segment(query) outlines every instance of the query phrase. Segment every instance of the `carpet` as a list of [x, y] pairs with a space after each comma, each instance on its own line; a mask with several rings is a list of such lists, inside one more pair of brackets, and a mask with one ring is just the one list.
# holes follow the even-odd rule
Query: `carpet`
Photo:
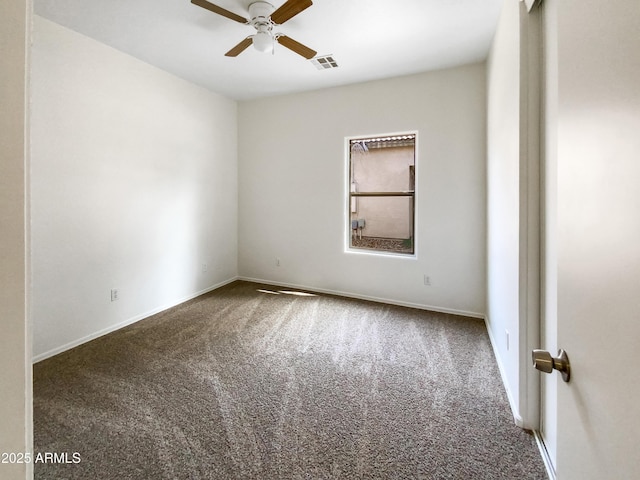
[[35, 479], [529, 479], [546, 479], [546, 472], [532, 435], [515, 427], [484, 323], [477, 319], [238, 281], [34, 365], [34, 452], [57, 453], [57, 461], [35, 463]]

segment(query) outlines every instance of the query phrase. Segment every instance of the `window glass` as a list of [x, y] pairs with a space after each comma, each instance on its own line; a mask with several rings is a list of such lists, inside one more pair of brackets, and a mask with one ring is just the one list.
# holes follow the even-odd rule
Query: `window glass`
[[351, 139], [349, 143], [350, 184], [348, 205], [350, 224], [350, 235], [349, 244], [351, 248], [364, 249], [382, 252], [414, 254], [415, 208], [415, 134], [398, 135]]

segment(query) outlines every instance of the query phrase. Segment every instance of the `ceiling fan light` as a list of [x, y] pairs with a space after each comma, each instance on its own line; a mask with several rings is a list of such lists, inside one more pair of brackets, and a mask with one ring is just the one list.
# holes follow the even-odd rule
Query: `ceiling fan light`
[[273, 38], [269, 33], [265, 32], [258, 32], [253, 38], [253, 44], [255, 49], [263, 53], [271, 52], [273, 48]]

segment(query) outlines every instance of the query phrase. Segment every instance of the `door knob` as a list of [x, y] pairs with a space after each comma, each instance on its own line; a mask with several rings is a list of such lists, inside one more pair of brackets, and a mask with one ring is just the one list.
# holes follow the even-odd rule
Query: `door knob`
[[548, 351], [536, 349], [532, 351], [532, 357], [533, 365], [536, 369], [546, 373], [551, 373], [555, 369], [559, 371], [562, 375], [562, 379], [566, 382], [569, 382], [570, 378], [570, 363], [567, 355], [565, 351], [561, 349], [559, 350], [557, 358], [552, 357]]

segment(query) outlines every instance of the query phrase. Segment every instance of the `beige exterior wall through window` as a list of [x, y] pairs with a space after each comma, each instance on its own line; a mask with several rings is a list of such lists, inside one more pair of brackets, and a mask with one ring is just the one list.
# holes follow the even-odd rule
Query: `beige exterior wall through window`
[[410, 254], [414, 253], [414, 232], [415, 162], [415, 134], [398, 135], [353, 139], [349, 141], [350, 171], [350, 188], [349, 213], [351, 232], [350, 247], [388, 252]]

